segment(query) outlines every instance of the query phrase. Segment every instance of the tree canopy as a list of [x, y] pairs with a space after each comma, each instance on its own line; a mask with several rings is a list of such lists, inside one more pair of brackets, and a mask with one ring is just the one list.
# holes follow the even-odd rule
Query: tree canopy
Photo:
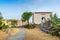
[[0, 11], [0, 20], [3, 19], [2, 13]]
[[21, 20], [24, 22], [25, 22], [26, 20], [29, 25], [29, 20], [32, 15], [32, 12], [23, 12]]

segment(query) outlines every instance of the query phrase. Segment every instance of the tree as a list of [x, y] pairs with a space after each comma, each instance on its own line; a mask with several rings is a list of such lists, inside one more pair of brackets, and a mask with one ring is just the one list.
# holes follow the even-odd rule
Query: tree
[[26, 20], [29, 26], [29, 20], [32, 15], [32, 12], [23, 12], [22, 17], [23, 18], [21, 18], [24, 23]]
[[13, 19], [12, 21], [11, 19], [11, 24], [13, 25], [17, 25], [17, 20]]
[[9, 25], [6, 25], [6, 24], [3, 19], [2, 13], [0, 11], [0, 30], [3, 30], [9, 27]]
[[3, 18], [1, 12], [0, 13], [0, 20], [4, 19]]

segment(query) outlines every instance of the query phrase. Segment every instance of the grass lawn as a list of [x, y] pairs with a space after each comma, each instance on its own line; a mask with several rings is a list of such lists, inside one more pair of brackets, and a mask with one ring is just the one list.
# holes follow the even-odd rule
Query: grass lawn
[[25, 40], [60, 40], [60, 38], [55, 36], [53, 36], [42, 31], [39, 29], [35, 28], [33, 29], [25, 29], [26, 31], [26, 35]]
[[[8, 34], [7, 33], [0, 30], [0, 40], [7, 40], [8, 36]], [[19, 29], [17, 28], [11, 28], [12, 32], [11, 30], [11, 36], [14, 36], [18, 31], [19, 33]]]

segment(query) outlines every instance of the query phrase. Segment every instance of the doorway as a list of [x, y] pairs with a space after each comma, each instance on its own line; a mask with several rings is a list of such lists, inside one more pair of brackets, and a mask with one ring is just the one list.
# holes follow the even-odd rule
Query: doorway
[[46, 23], [46, 21], [45, 17], [42, 17], [41, 19], [41, 23]]

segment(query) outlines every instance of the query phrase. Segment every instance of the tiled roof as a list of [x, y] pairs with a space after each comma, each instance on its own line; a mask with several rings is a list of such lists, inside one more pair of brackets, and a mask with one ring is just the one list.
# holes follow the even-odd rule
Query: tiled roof
[[52, 12], [34, 12], [34, 14], [52, 14]]

